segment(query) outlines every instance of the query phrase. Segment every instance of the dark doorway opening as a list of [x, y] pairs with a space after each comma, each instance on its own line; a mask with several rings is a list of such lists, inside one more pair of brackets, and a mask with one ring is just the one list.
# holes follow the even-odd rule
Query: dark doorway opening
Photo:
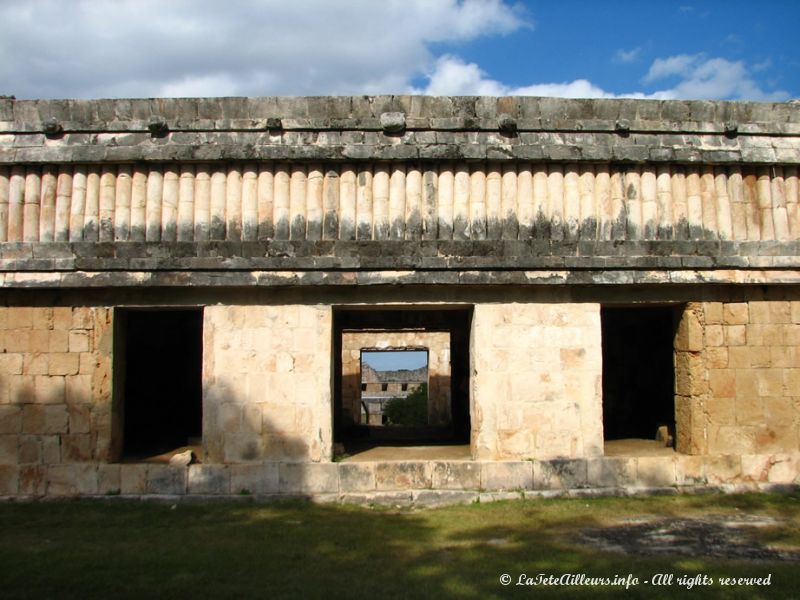
[[656, 440], [660, 428], [666, 426], [673, 441], [675, 436], [674, 371], [674, 341], [676, 322], [676, 310], [671, 307], [637, 307], [633, 308], [602, 308], [601, 313], [603, 373], [603, 423], [605, 440], [636, 439]]
[[115, 322], [115, 397], [116, 411], [121, 418], [123, 438], [121, 450], [124, 459], [151, 458], [187, 446], [199, 445], [202, 434], [202, 338], [203, 316], [202, 309], [146, 310], [122, 309], [117, 311]]
[[[472, 308], [431, 308], [400, 309], [334, 309], [334, 442], [348, 454], [353, 454], [352, 449], [379, 446], [469, 445], [471, 433], [469, 383], [469, 334], [471, 326]], [[431, 419], [427, 426], [411, 428], [370, 425], [361, 422], [361, 407], [356, 411], [353, 405], [356, 393], [366, 392], [360, 373], [353, 370], [343, 373], [343, 335], [381, 332], [412, 332], [444, 334], [448, 344], [449, 374], [445, 384], [449, 399], [446, 425], [439, 424], [431, 425], [437, 419]], [[402, 389], [402, 382], [388, 383], [386, 393], [397, 387], [396, 395], [407, 393], [412, 386]], [[427, 390], [437, 389], [435, 373], [429, 372]], [[425, 348], [415, 347], [390, 349], [396, 351], [419, 351]], [[354, 404], [361, 405], [358, 397]]]

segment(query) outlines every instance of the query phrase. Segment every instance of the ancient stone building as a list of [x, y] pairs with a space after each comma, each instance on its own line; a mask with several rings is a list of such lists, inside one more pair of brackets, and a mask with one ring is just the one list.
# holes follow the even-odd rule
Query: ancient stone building
[[[211, 494], [304, 495], [348, 499], [486, 498], [551, 490], [798, 483], [800, 470], [800, 105], [755, 103], [398, 96], [390, 97], [264, 98], [0, 102], [0, 495], [145, 494]], [[429, 381], [452, 425], [449, 445], [428, 447], [410, 460], [334, 455], [352, 443], [354, 356], [381, 338], [390, 346], [425, 348], [431, 357]], [[166, 458], [186, 446], [194, 448], [198, 464], [169, 465]]]

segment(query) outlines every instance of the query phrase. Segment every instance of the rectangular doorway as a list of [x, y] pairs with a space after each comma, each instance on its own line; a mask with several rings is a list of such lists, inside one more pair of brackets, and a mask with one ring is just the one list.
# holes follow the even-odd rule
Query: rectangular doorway
[[[376, 307], [372, 308], [338, 308], [334, 310], [334, 443], [347, 455], [382, 448], [386, 450], [374, 455], [377, 459], [407, 457], [418, 459], [445, 456], [445, 447], [453, 447], [453, 456], [468, 458], [471, 429], [469, 387], [469, 336], [472, 314], [471, 307], [416, 307], [410, 308]], [[441, 450], [425, 450], [435, 445]]]
[[123, 459], [168, 459], [169, 453], [191, 446], [200, 446], [202, 433], [202, 345], [203, 313], [202, 308], [157, 310], [137, 309], [118, 309], [115, 318], [114, 402], [116, 417], [120, 422], [122, 442], [119, 448]]
[[622, 440], [629, 440], [632, 445], [628, 450], [636, 453], [637, 448], [649, 449], [648, 444], [638, 444], [632, 440], [650, 441], [652, 448], [671, 446], [669, 439], [660, 439], [666, 430], [670, 439], [675, 440], [675, 388], [674, 343], [676, 323], [676, 309], [668, 306], [649, 307], [604, 307], [601, 311], [603, 379], [603, 426], [605, 442], [614, 441], [617, 446], [622, 447]]

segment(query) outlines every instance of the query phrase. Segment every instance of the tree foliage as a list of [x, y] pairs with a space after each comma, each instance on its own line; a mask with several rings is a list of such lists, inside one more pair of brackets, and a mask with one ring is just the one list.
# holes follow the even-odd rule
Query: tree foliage
[[384, 407], [383, 412], [387, 419], [389, 425], [416, 426], [427, 425], [427, 404], [428, 398], [427, 383], [422, 383], [420, 387], [409, 393], [406, 398], [393, 398], [388, 401]]

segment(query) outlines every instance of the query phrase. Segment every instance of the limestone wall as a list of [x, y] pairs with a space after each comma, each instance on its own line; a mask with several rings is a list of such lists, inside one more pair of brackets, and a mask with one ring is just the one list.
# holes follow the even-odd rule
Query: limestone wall
[[428, 349], [428, 394], [429, 424], [434, 425], [451, 423], [450, 354], [450, 337], [448, 332], [403, 331], [372, 331], [356, 332], [348, 331], [342, 333], [342, 402], [344, 413], [343, 418], [346, 423], [357, 423], [360, 414], [361, 382], [361, 350], [366, 348], [374, 349], [407, 348], [411, 347]]
[[712, 302], [689, 304], [677, 340], [677, 380], [678, 450], [685, 453], [717, 455], [733, 454], [742, 455], [800, 452], [800, 300], [751, 300], [736, 302]]
[[332, 449], [332, 408], [331, 311], [329, 307], [306, 305], [209, 306], [204, 309], [203, 408], [203, 441], [205, 460], [212, 463], [233, 463], [266, 461], [315, 462], [330, 460]]
[[477, 304], [474, 309], [471, 345], [472, 367], [472, 403], [471, 412], [474, 458], [487, 460], [573, 458], [603, 455], [601, 329], [599, 304], [531, 304]]
[[174, 242], [286, 240], [683, 240], [786, 241], [800, 237], [800, 199], [796, 166], [707, 166], [562, 163], [541, 164], [522, 161], [509, 164], [486, 162], [442, 162], [436, 166], [405, 162], [317, 163], [174, 163], [166, 165], [139, 164], [0, 166], [0, 242]]
[[19, 494], [44, 494], [47, 468], [57, 475], [61, 465], [72, 463], [107, 462], [112, 456], [111, 439], [112, 312], [106, 308], [66, 307], [0, 307], [0, 445], [0, 488], [8, 486], [11, 478], [19, 480]]

